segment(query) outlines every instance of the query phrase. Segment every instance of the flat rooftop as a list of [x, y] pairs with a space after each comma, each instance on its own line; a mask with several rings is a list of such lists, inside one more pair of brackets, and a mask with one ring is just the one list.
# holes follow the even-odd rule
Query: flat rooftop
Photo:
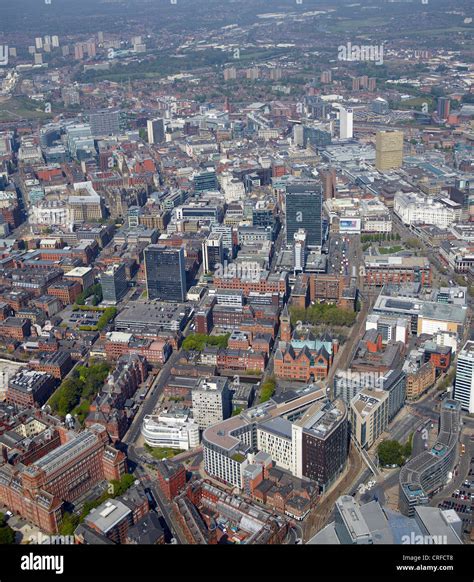
[[306, 432], [310, 432], [319, 438], [323, 439], [327, 438], [343, 419], [345, 417], [346, 409], [344, 402], [338, 399], [332, 402], [319, 401], [312, 405], [308, 410], [295, 424], [303, 428]]

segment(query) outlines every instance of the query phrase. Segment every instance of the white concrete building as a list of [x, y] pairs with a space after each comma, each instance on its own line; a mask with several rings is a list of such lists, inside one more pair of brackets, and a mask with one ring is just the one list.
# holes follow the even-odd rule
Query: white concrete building
[[175, 410], [177, 411], [163, 412], [157, 415], [149, 415], [145, 416], [142, 427], [142, 434], [147, 444], [153, 447], [164, 447], [185, 450], [193, 449], [199, 446], [199, 428], [197, 424], [191, 416], [189, 410]]
[[224, 193], [225, 201], [228, 203], [233, 202], [237, 202], [245, 199], [245, 188], [243, 182], [236, 178], [229, 172], [224, 172], [220, 177], [220, 181], [221, 187]]
[[257, 449], [271, 455], [273, 461], [280, 467], [287, 470], [291, 470], [293, 465], [292, 423], [283, 417], [277, 417], [261, 423], [257, 429]]
[[471, 414], [474, 413], [474, 341], [468, 341], [458, 355], [455, 380], [454, 399], [461, 403], [461, 408]]
[[394, 213], [401, 219], [405, 225], [420, 224], [433, 225], [443, 229], [448, 229], [454, 221], [458, 220], [460, 213], [459, 205], [448, 203], [442, 199], [436, 199], [420, 195], [416, 193], [407, 193], [399, 192], [395, 194], [394, 203]]
[[353, 139], [353, 108], [345, 108], [341, 107], [339, 115], [340, 127], [340, 139]]
[[200, 429], [205, 429], [226, 419], [231, 415], [231, 401], [230, 392], [228, 387], [229, 383], [227, 378], [214, 376], [207, 378], [202, 378], [197, 388], [192, 389], [192, 405], [194, 418]]
[[306, 246], [307, 238], [306, 231], [303, 229], [299, 229], [294, 235], [294, 272], [303, 272], [305, 267]]
[[42, 201], [30, 208], [29, 213], [28, 220], [31, 225], [42, 225], [46, 226], [61, 225], [67, 226], [72, 224], [73, 220], [73, 213], [70, 209], [66, 201], [62, 200], [54, 200], [50, 201]]

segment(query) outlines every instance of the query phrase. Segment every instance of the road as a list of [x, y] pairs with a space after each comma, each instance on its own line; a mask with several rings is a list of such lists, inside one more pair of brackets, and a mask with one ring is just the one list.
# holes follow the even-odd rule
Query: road
[[[366, 473], [370, 474], [369, 470], [364, 470], [364, 465], [358, 452], [355, 447], [351, 444], [345, 473], [327, 492], [320, 497], [315, 508], [311, 512], [304, 522], [304, 541], [306, 542], [331, 521], [336, 500], [342, 495], [346, 495], [348, 491], [351, 491], [355, 484], [367, 479]], [[363, 470], [363, 477], [360, 476]]]
[[[339, 370], [343, 370], [347, 369], [356, 351], [359, 342], [365, 332], [365, 324], [368, 313], [373, 304], [373, 299], [367, 298], [361, 293], [361, 309], [357, 316], [356, 322], [352, 328], [346, 341], [336, 355], [328, 374], [327, 382], [331, 389], [331, 397], [334, 398], [333, 387], [333, 381], [335, 373]], [[348, 270], [343, 272], [349, 276], [354, 274], [349, 271], [355, 269], [355, 275], [352, 280], [360, 289], [360, 267], [363, 260], [363, 254], [361, 249], [359, 237], [337, 237], [338, 244], [333, 243], [333, 247], [337, 249], [341, 248], [340, 253], [340, 261], [343, 257], [343, 250], [348, 260]], [[334, 271], [339, 273], [337, 258], [335, 263], [331, 257], [331, 268], [334, 263]], [[339, 250], [336, 250], [336, 256], [339, 256]]]
[[145, 416], [151, 414], [156, 407], [160, 397], [171, 374], [171, 370], [174, 365], [180, 358], [180, 351], [173, 351], [171, 355], [154, 381], [146, 398], [141, 407], [139, 412], [134, 419], [123, 440], [124, 443], [129, 444], [135, 443], [140, 434], [142, 423]]
[[407, 440], [411, 433], [415, 432], [419, 425], [423, 423], [420, 417], [409, 412], [408, 414], [398, 421], [389, 429], [390, 439], [395, 440], [402, 443]]
[[[180, 356], [180, 351], [174, 351], [154, 381], [146, 399], [143, 403], [131, 426], [122, 441], [127, 445], [127, 455], [129, 460], [135, 467], [135, 473], [142, 478], [146, 478], [147, 473], [143, 466], [144, 461], [137, 453], [135, 449], [135, 444], [140, 435], [143, 420], [145, 416], [150, 414], [154, 411], [163, 392], [165, 386], [171, 374], [171, 369], [178, 360]], [[171, 532], [176, 539], [178, 543], [183, 544], [187, 543], [179, 524], [172, 514], [172, 507], [170, 503], [161, 493], [158, 487], [152, 481], [149, 486], [166, 522]]]
[[468, 476], [469, 469], [471, 464], [471, 458], [474, 457], [474, 442], [470, 440], [470, 435], [474, 433], [470, 431], [470, 434], [465, 433], [461, 436], [461, 443], [464, 443], [465, 447], [465, 453], [459, 455], [456, 473], [450, 483], [448, 483], [444, 489], [434, 496], [430, 501], [430, 505], [435, 506], [445, 499], [450, 498], [452, 493], [457, 489], [463, 489], [462, 485]]
[[[171, 504], [164, 496], [156, 485], [154, 481], [147, 481], [148, 474], [138, 463], [136, 472], [147, 484], [159, 508], [172, 535], [176, 539], [179, 544], [186, 544], [187, 542], [179, 524], [172, 516], [172, 508]], [[132, 447], [129, 451], [129, 458], [135, 459], [135, 462], [139, 463], [140, 459], [136, 455]]]

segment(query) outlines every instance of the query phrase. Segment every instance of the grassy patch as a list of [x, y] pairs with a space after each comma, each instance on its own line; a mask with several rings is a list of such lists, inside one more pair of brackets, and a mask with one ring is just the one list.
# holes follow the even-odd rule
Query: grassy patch
[[160, 460], [166, 459], [170, 459], [184, 451], [180, 449], [175, 449], [168, 447], [152, 447], [145, 443], [144, 447], [147, 452], [155, 459]]

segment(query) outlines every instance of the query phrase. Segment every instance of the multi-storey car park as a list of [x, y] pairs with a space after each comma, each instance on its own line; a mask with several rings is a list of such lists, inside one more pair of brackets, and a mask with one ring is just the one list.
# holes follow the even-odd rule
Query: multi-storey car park
[[449, 472], [453, 469], [457, 456], [461, 425], [460, 420], [460, 414], [461, 408], [459, 402], [450, 399], [443, 401], [441, 406], [438, 437], [432, 449], [422, 451], [419, 455], [413, 458], [401, 469], [399, 479], [399, 508], [401, 512], [409, 517], [413, 516], [415, 507], [428, 504], [430, 496], [435, 492], [443, 487], [447, 482]]

